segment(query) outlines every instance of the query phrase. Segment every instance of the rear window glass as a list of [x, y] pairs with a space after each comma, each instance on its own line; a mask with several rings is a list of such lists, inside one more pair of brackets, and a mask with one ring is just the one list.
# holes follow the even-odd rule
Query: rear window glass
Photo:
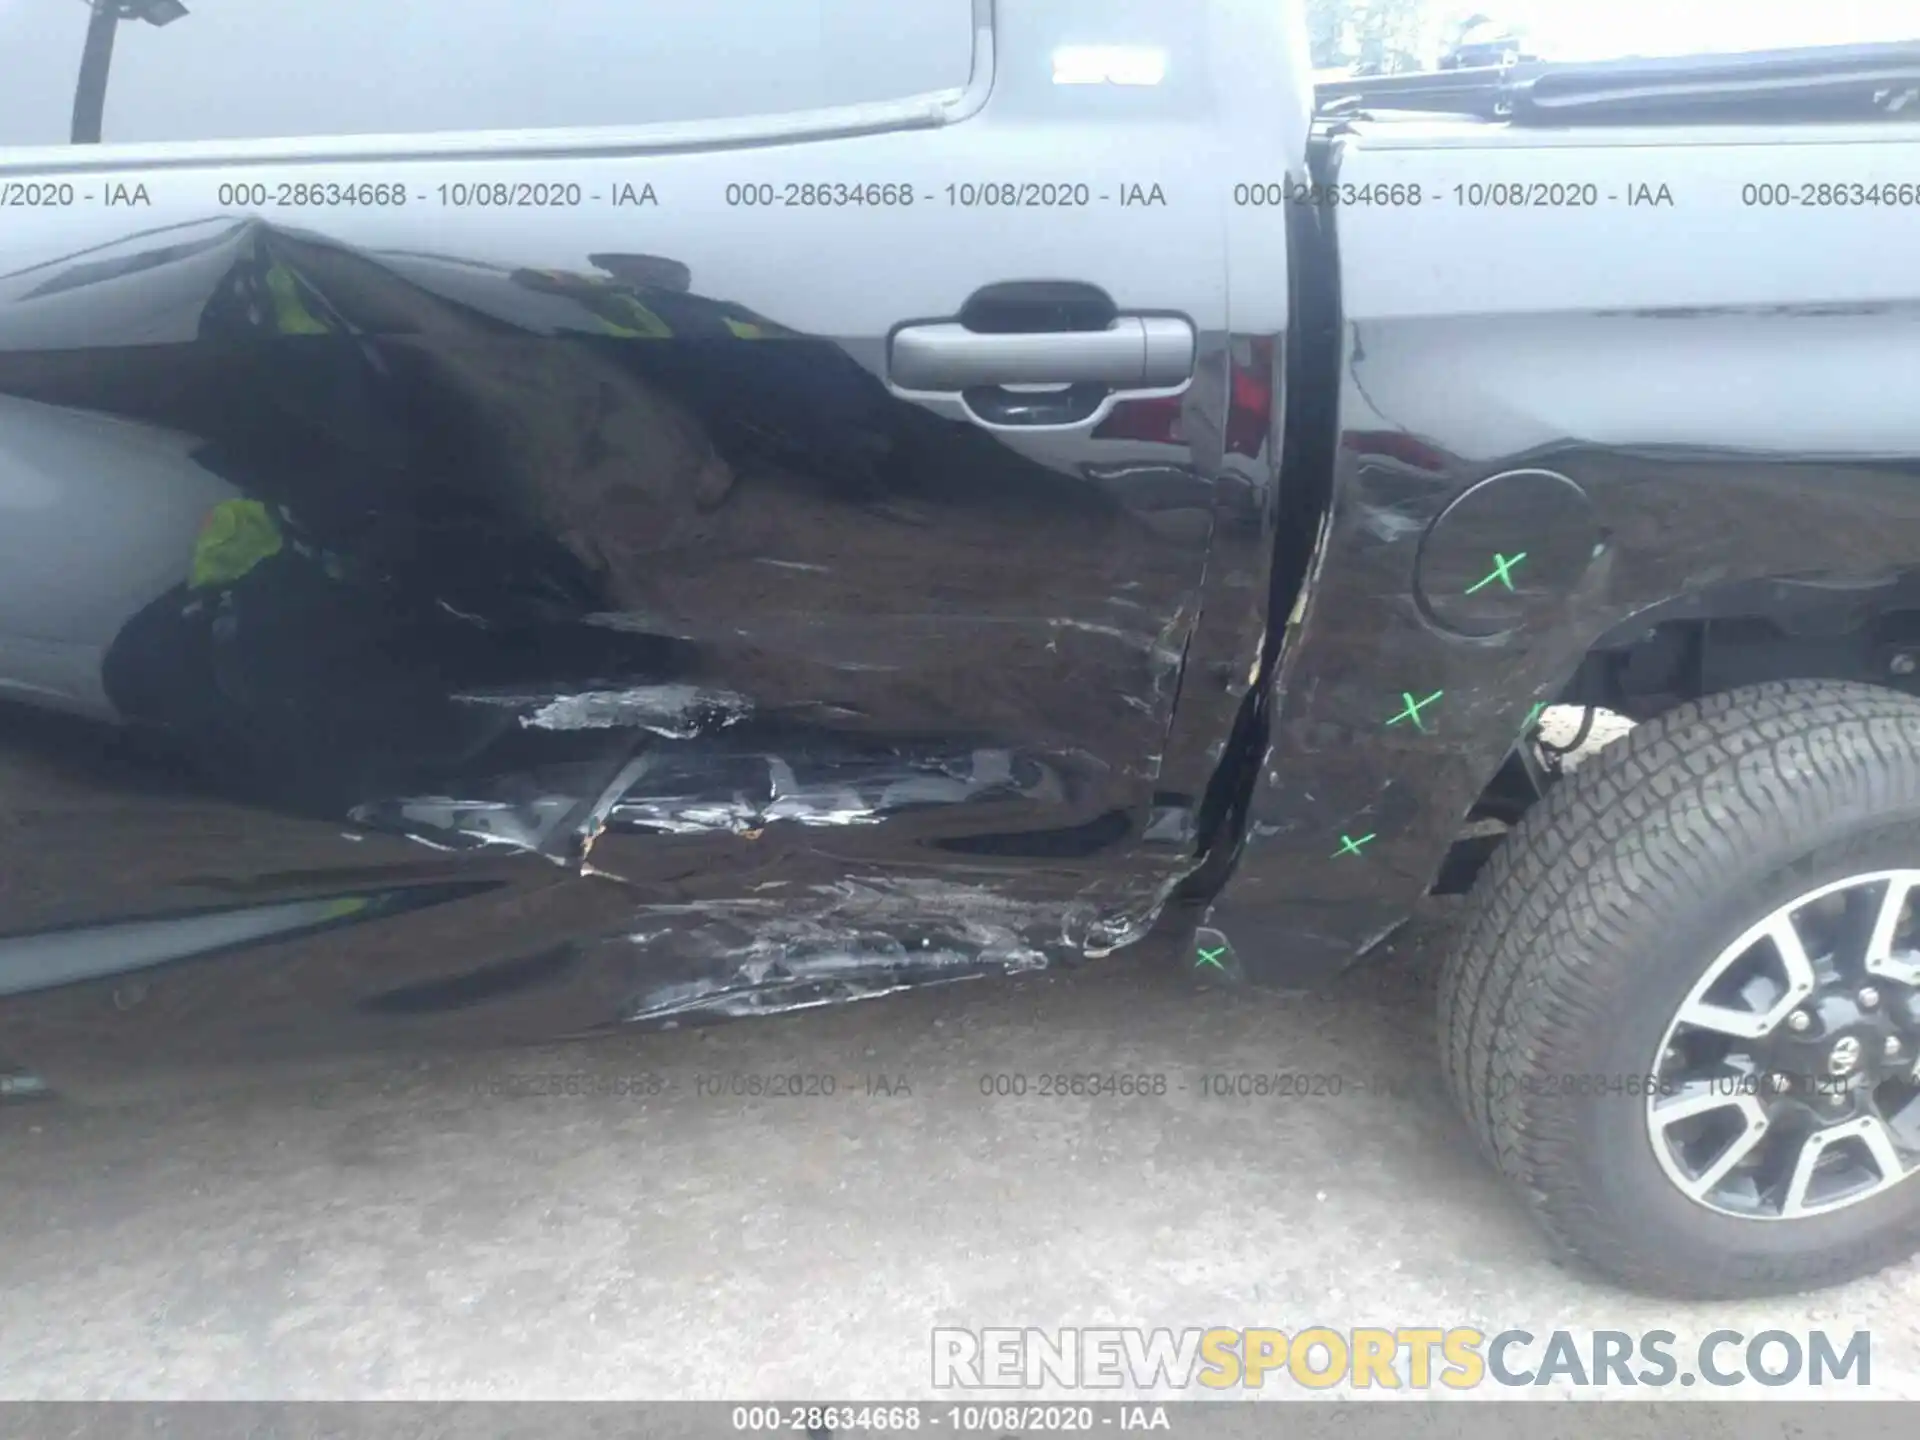
[[[123, 9], [152, 17], [122, 19], [115, 30], [101, 133], [103, 143], [123, 143], [628, 125], [743, 117], [906, 98], [965, 86], [971, 71], [972, 0], [119, 0]], [[0, 0], [0, 145], [63, 144], [70, 138], [75, 92], [92, 12], [88, 0]]]

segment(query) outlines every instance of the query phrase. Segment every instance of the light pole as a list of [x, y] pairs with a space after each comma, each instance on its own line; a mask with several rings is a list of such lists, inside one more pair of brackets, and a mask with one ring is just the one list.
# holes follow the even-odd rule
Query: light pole
[[159, 28], [189, 14], [183, 0], [91, 0], [92, 13], [85, 42], [75, 96], [70, 135], [72, 144], [96, 144], [100, 142], [103, 111], [116, 31], [121, 20], [142, 20]]

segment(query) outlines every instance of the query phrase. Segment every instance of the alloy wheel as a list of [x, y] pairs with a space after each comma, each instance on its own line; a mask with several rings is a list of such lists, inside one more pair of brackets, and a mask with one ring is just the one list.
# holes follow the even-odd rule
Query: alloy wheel
[[1651, 1067], [1645, 1107], [1649, 1139], [1664, 1173], [1690, 1200], [1723, 1214], [1755, 1220], [1791, 1220], [1841, 1209], [1882, 1193], [1920, 1170], [1920, 869], [1862, 874], [1820, 887], [1782, 905], [1727, 946], [1701, 976], [1670, 1022]]

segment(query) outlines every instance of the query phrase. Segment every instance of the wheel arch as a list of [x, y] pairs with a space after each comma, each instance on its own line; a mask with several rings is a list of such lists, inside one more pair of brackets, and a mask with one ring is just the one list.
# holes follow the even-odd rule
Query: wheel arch
[[[1690, 701], [1773, 680], [1849, 680], [1920, 697], [1920, 565], [1871, 571], [1773, 575], [1702, 586], [1650, 604], [1596, 636], [1570, 665], [1550, 705], [1611, 712], [1637, 724]], [[1433, 879], [1431, 894], [1465, 893], [1510, 827], [1542, 797], [1552, 778], [1552, 752], [1540, 753], [1536, 728], [1521, 738], [1490, 774]]]

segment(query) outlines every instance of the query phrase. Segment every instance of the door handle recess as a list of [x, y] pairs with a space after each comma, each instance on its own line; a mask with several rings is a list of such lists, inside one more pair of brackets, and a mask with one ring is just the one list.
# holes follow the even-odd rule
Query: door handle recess
[[1195, 338], [1191, 324], [1178, 318], [1125, 316], [1101, 330], [999, 333], [974, 331], [952, 322], [910, 326], [895, 332], [890, 349], [890, 376], [902, 389], [948, 393], [984, 386], [1098, 384], [1114, 389], [1167, 388], [1191, 379], [1195, 357]]

